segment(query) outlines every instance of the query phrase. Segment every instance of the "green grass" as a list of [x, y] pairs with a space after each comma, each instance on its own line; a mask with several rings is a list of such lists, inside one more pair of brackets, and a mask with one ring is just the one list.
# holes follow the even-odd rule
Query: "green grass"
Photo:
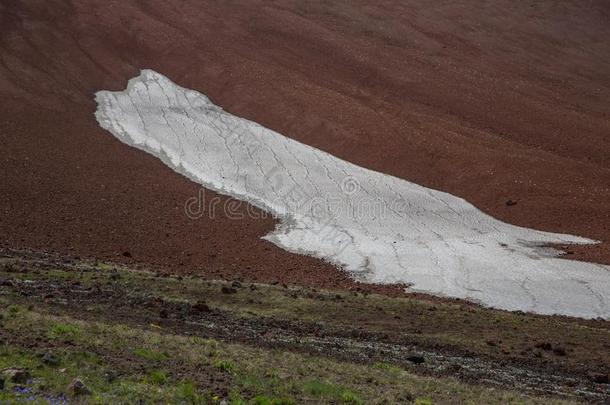
[[[408, 391], [423, 405], [428, 397], [436, 403], [450, 402], [493, 403], [537, 402], [515, 393], [462, 384], [450, 379], [441, 380], [415, 376], [395, 367], [361, 365], [290, 352], [263, 349], [199, 338], [162, 334], [155, 330], [144, 330], [122, 325], [110, 325], [42, 314], [21, 308], [16, 313], [9, 307], [3, 309], [3, 333], [37, 339], [43, 347], [46, 340], [52, 348], [55, 340], [71, 336], [70, 344], [53, 349], [59, 365], [51, 366], [43, 363], [41, 354], [45, 349], [38, 353], [12, 345], [5, 345], [0, 350], [0, 368], [17, 366], [26, 367], [33, 375], [31, 387], [38, 395], [58, 395], [64, 391], [73, 378], [80, 377], [93, 392], [91, 396], [78, 400], [88, 403], [102, 403], [125, 404], [141, 401], [147, 403], [218, 403], [224, 397], [205, 381], [209, 378], [226, 381], [225, 389], [231, 404], [285, 404], [300, 403], [299, 399], [310, 398], [321, 404], [330, 402], [350, 404], [395, 403]], [[9, 389], [0, 392], [0, 402], [12, 403], [20, 399]], [[107, 379], [107, 374], [119, 368], [120, 376], [112, 380]], [[173, 375], [188, 375], [195, 379], [172, 378]], [[206, 378], [197, 380], [198, 375]]]
[[344, 403], [349, 404], [363, 404], [362, 400], [358, 394], [347, 389], [342, 388], [338, 386], [317, 380], [309, 380], [303, 386], [303, 391], [308, 394], [318, 397], [322, 397], [322, 398], [339, 400]]
[[157, 371], [152, 371], [149, 373], [148, 380], [151, 383], [157, 385], [165, 384], [168, 380], [167, 376], [165, 372], [156, 370]]
[[47, 337], [52, 340], [61, 340], [67, 342], [72, 342], [76, 340], [80, 331], [80, 330], [77, 326], [69, 324], [55, 324], [49, 329], [47, 333]]
[[258, 395], [259, 396], [255, 396], [251, 402], [252, 403], [256, 405], [294, 405], [295, 403], [294, 401], [290, 399], [274, 398], [269, 398], [264, 396]]
[[137, 348], [133, 350], [133, 354], [143, 359], [151, 361], [159, 362], [168, 359], [168, 354], [164, 352], [161, 352], [145, 348]]
[[215, 363], [214, 364], [215, 367], [220, 370], [230, 373], [234, 370], [234, 367], [232, 363], [228, 361], [220, 360]]
[[[230, 404], [246, 404], [333, 403], [357, 404], [382, 403], [417, 403], [421, 405], [451, 403], [554, 403], [559, 401], [526, 397], [514, 392], [465, 384], [450, 378], [439, 379], [419, 377], [400, 367], [385, 363], [364, 365], [281, 350], [272, 350], [190, 336], [174, 335], [158, 326], [148, 328], [79, 320], [35, 311], [57, 311], [63, 314], [62, 304], [36, 307], [4, 287], [0, 302], [0, 340], [17, 337], [0, 349], [0, 368], [22, 365], [28, 368], [34, 377], [30, 387], [40, 394], [60, 395], [75, 376], [81, 378], [94, 394], [80, 401], [88, 403], [218, 403], [226, 397]], [[305, 290], [298, 291], [275, 286], [258, 285], [252, 290], [240, 290], [239, 294], [221, 294], [220, 287], [225, 284], [197, 279], [158, 278], [150, 273], [120, 270], [120, 277], [110, 277], [117, 269], [111, 265], [98, 264], [81, 271], [48, 270], [34, 272], [6, 273], [7, 278], [71, 283], [77, 278], [83, 288], [111, 284], [130, 297], [159, 298], [174, 304], [194, 303], [203, 297], [211, 308], [230, 312], [233, 317], [273, 316], [279, 319], [308, 320], [335, 326], [365, 324], [368, 330], [400, 335], [420, 344], [444, 344], [488, 354], [498, 351], [501, 347], [486, 345], [485, 340], [501, 341], [502, 349], [538, 340], [559, 341], [567, 336], [578, 344], [582, 341], [590, 342], [578, 356], [588, 361], [601, 352], [598, 346], [608, 338], [608, 330], [560, 320], [474, 308], [466, 308], [450, 303], [445, 305], [409, 298], [391, 298], [371, 295]], [[157, 310], [144, 307], [134, 309], [149, 322], [165, 325], [157, 319]], [[94, 303], [82, 312], [92, 319], [108, 311], [104, 304]], [[54, 366], [41, 361], [42, 353], [51, 348], [59, 361]], [[17, 398], [10, 388], [0, 392], [0, 402], [14, 403]], [[105, 376], [110, 372], [118, 372], [118, 377], [110, 381]], [[20, 344], [19, 337], [23, 337], [29, 344]], [[397, 319], [406, 320], [404, 328]]]

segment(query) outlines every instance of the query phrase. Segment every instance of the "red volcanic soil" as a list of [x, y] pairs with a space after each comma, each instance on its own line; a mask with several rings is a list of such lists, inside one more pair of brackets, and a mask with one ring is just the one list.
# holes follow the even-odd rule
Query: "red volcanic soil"
[[[93, 92], [103, 89], [119, 90], [144, 67], [154, 69], [181, 85], [201, 91], [233, 114], [251, 119], [288, 136], [355, 163], [466, 198], [481, 209], [505, 221], [538, 229], [576, 234], [610, 242], [610, 4], [607, 0], [475, 1], [305, 1], [99, 0], [3, 0], [0, 4], [0, 243], [8, 247], [50, 250], [64, 254], [132, 262], [215, 277], [229, 277], [343, 287], [351, 285], [345, 274], [322, 261], [286, 252], [259, 238], [274, 227], [274, 220], [215, 218], [189, 219], [184, 212], [185, 201], [198, 194], [198, 186], [171, 171], [158, 160], [121, 143], [99, 127], [94, 118]], [[572, 257], [610, 263], [610, 249], [608, 244], [575, 249]]]

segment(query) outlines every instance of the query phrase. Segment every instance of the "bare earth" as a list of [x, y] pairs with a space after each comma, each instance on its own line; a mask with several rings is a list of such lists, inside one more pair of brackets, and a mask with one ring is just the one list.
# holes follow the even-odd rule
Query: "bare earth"
[[[570, 257], [610, 264], [610, 41], [610, 4], [606, 1], [444, 1], [316, 1], [112, 1], [4, 0], [0, 5], [0, 178], [0, 245], [54, 251], [64, 255], [101, 258], [220, 278], [286, 282], [327, 287], [355, 287], [344, 273], [317, 259], [287, 253], [259, 238], [274, 227], [273, 219], [188, 218], [184, 212], [185, 201], [198, 194], [198, 186], [176, 174], [154, 158], [122, 144], [99, 127], [94, 118], [93, 92], [102, 89], [119, 90], [144, 67], [154, 69], [181, 85], [205, 93], [231, 113], [254, 120], [281, 133], [352, 162], [466, 198], [481, 209], [505, 221], [538, 229], [580, 235], [607, 242], [593, 247], [569, 248]], [[378, 291], [396, 293], [399, 288], [377, 287]]]

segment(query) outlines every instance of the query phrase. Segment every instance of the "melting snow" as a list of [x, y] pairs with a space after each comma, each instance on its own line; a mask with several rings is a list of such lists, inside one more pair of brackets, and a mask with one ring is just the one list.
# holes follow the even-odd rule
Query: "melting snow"
[[180, 87], [154, 71], [144, 69], [139, 77], [130, 80], [125, 91], [117, 92], [101, 91], [96, 94], [98, 123], [123, 142], [160, 158], [170, 167], [208, 188], [247, 202], [279, 217], [281, 221], [276, 230], [264, 238], [289, 251], [320, 257], [344, 268], [356, 278], [373, 283], [409, 282], [411, 290], [470, 300], [501, 309], [529, 311], [545, 314], [560, 314], [590, 318], [599, 317], [610, 318], [610, 266], [558, 259], [556, 251], [540, 247], [549, 243], [595, 243], [580, 237], [536, 231], [503, 223], [483, 213], [465, 200], [388, 175], [360, 167], [293, 140], [253, 122], [225, 112], [201, 93]]

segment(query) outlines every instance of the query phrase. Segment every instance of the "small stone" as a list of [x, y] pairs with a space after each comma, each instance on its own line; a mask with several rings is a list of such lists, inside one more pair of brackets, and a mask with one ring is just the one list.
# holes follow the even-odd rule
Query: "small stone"
[[537, 344], [536, 343], [535, 347], [546, 351], [551, 351], [553, 348], [551, 344], [547, 342], [541, 342]]
[[415, 398], [412, 393], [411, 393], [407, 391], [404, 392], [399, 394], [398, 398], [401, 402], [408, 403], [412, 403]]
[[511, 199], [510, 199], [506, 201], [506, 206], [512, 206], [517, 205], [517, 201], [515, 201]]
[[132, 254], [128, 251], [125, 251], [121, 254], [125, 257], [130, 258], [132, 257]]
[[41, 359], [42, 363], [43, 363], [50, 366], [56, 366], [59, 364], [59, 360], [56, 356], [51, 353], [48, 352], [43, 355]]
[[26, 384], [30, 377], [30, 373], [26, 369], [22, 368], [10, 368], [3, 370], [2, 373], [7, 380], [13, 383], [18, 384]]
[[118, 377], [116, 372], [112, 371], [108, 371], [104, 373], [104, 378], [106, 382], [110, 383], [114, 382], [117, 378]]
[[242, 284], [237, 280], [236, 280], [232, 282], [232, 287], [235, 288], [241, 288]]
[[73, 394], [77, 396], [86, 395], [90, 395], [91, 391], [80, 379], [76, 378], [68, 385], [68, 391], [72, 392]]
[[200, 301], [202, 300], [198, 301], [193, 306], [192, 304], [192, 309], [196, 312], [210, 312], [211, 310], [210, 308], [205, 301]]
[[223, 286], [221, 289], [221, 292], [225, 294], [232, 294], [237, 293], [237, 290], [235, 288], [227, 286]]
[[13, 282], [12, 281], [7, 279], [1, 278], [0, 281], [0, 286], [4, 286], [11, 287], [13, 286]]
[[594, 372], [589, 374], [589, 376], [593, 382], [600, 384], [609, 384], [610, 382], [610, 375], [607, 373], [594, 373]]
[[425, 360], [423, 356], [419, 356], [415, 355], [414, 356], [410, 356], [406, 358], [406, 360], [412, 363], [417, 364], [421, 364], [425, 362]]

